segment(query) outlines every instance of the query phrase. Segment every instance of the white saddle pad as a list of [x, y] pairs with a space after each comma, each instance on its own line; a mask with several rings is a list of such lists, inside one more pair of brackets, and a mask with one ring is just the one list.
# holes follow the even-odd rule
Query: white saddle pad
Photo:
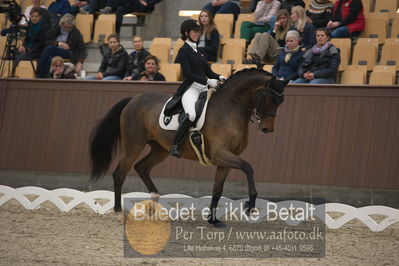
[[[172, 116], [166, 116], [164, 115], [164, 111], [166, 104], [170, 101], [172, 97], [168, 99], [168, 100], [163, 107], [159, 117], [159, 124], [162, 129], [167, 130], [177, 130], [179, 126], [179, 124], [178, 120], [179, 114], [176, 114]], [[208, 103], [210, 98], [210, 94], [213, 94], [209, 91], [208, 90], [208, 94], [206, 102], [205, 102], [203, 110], [197, 123], [195, 127], [192, 128], [195, 130], [200, 130], [203, 126], [205, 121], [205, 117]]]

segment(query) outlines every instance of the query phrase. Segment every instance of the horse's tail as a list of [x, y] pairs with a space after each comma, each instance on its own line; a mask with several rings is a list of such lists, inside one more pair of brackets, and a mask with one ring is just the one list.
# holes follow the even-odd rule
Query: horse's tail
[[112, 161], [118, 149], [118, 142], [120, 135], [120, 118], [123, 108], [128, 104], [131, 99], [131, 97], [122, 100], [113, 106], [103, 119], [101, 119], [91, 132], [90, 139], [90, 147], [89, 149], [91, 165], [91, 180], [97, 181], [99, 179], [106, 173], [109, 168]]

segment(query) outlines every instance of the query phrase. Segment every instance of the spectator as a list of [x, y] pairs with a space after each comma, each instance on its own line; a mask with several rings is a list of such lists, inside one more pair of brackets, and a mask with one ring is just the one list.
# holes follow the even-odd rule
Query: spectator
[[133, 76], [144, 71], [144, 59], [151, 54], [143, 47], [144, 45], [142, 37], [136, 35], [133, 39], [133, 43], [134, 51], [130, 54], [126, 72], [124, 80], [131, 80]]
[[337, 0], [335, 4], [332, 15], [332, 20], [328, 22], [327, 26], [331, 31], [331, 38], [343, 38], [347, 37], [358, 36], [360, 32], [364, 30], [365, 24], [365, 19], [363, 11], [363, 6], [361, 0]]
[[122, 24], [123, 16], [130, 12], [135, 12], [150, 13], [154, 11], [156, 4], [163, 0], [107, 0], [106, 8], [99, 10], [103, 13], [109, 13], [114, 12], [116, 15], [116, 33], [120, 34], [120, 29]]
[[157, 57], [153, 56], [154, 55], [150, 55], [145, 58], [144, 63], [145, 70], [140, 73], [138, 73], [134, 76], [133, 76], [132, 80], [147, 81], [165, 81], [165, 77], [160, 73], [158, 71], [159, 66]]
[[303, 0], [280, 0], [281, 4], [281, 9], [285, 9], [289, 12], [291, 12], [292, 8], [292, 7], [296, 6], [300, 6], [304, 8], [305, 8], [305, 4]]
[[[46, 6], [42, 5], [41, 4], [41, 0], [31, 0], [31, 5], [27, 6], [24, 12], [24, 18], [23, 16], [20, 22], [20, 25], [23, 26], [27, 26], [29, 21], [30, 21], [30, 13], [33, 7], [39, 7], [45, 10], [47, 9]], [[46, 18], [48, 15], [46, 10], [46, 16], [44, 16]], [[43, 17], [44, 14], [41, 16]]]
[[27, 30], [25, 34], [25, 38], [23, 43], [18, 49], [17, 54], [15, 58], [14, 64], [14, 68], [18, 66], [19, 62], [22, 60], [26, 60], [39, 59], [45, 47], [45, 33], [50, 29], [50, 24], [46, 22], [42, 15], [45, 10], [39, 7], [33, 7], [30, 12], [30, 20], [27, 26]]
[[66, 14], [71, 12], [71, 8], [70, 4], [68, 0], [56, 0], [50, 4], [48, 8], [48, 12], [51, 14], [55, 14], [59, 16], [60, 17]]
[[315, 33], [315, 29], [313, 25], [308, 22], [307, 21], [307, 17], [305, 13], [305, 10], [300, 6], [296, 6], [292, 8], [291, 13], [291, 18], [294, 24], [295, 25], [291, 28], [298, 31], [300, 35], [301, 39], [300, 42], [302, 50], [304, 51], [312, 47], [316, 42]]
[[247, 39], [248, 44], [250, 42], [257, 32], [258, 33], [266, 32], [274, 27], [275, 17], [280, 7], [281, 3], [277, 0], [263, 0], [258, 2], [256, 9], [254, 13], [255, 19], [255, 23], [246, 21], [241, 24], [240, 33], [241, 38]]
[[71, 6], [71, 10], [70, 13], [74, 15], [75, 15], [78, 13], [86, 14], [88, 13], [92, 14], [94, 13], [90, 8], [89, 2], [94, 2], [93, 0], [89, 1], [90, 0], [85, 1], [79, 0], [75, 0], [75, 3]]
[[275, 25], [273, 30], [270, 34], [268, 33], [257, 33], [254, 38], [253, 43], [248, 49], [248, 54], [252, 56], [253, 60], [251, 60], [247, 63], [254, 63], [270, 61], [270, 62], [274, 63], [278, 56], [280, 47], [285, 47], [285, 38], [288, 31], [293, 25], [289, 12], [285, 9], [282, 9], [277, 12], [276, 18], [277, 17]]
[[51, 63], [51, 69], [49, 74], [49, 78], [56, 79], [76, 79], [74, 66], [69, 64], [65, 65], [62, 57], [57, 56], [52, 58]]
[[103, 56], [103, 58], [97, 74], [94, 76], [90, 76], [85, 79], [92, 80], [122, 80], [124, 76], [128, 62], [128, 54], [120, 43], [119, 35], [115, 34], [111, 34], [107, 37], [109, 49], [106, 50]]
[[65, 14], [60, 20], [58, 25], [54, 27], [47, 32], [46, 47], [43, 52], [40, 58], [38, 68], [38, 78], [46, 78], [48, 74], [51, 60], [54, 56], [60, 56], [65, 59], [70, 59], [75, 66], [75, 70], [78, 74], [82, 67], [83, 62], [86, 56], [86, 50], [83, 41], [82, 36], [78, 29], [76, 29], [73, 15], [69, 14]]
[[220, 36], [218, 31], [214, 22], [213, 16], [209, 10], [202, 10], [199, 15], [199, 21], [203, 28], [203, 32], [199, 40], [199, 43], [197, 47], [199, 51], [203, 53], [207, 60], [207, 61], [211, 61], [216, 62], [217, 60], [217, 56], [219, 48], [220, 40]]
[[276, 63], [272, 68], [272, 72], [278, 79], [282, 80], [296, 78], [298, 69], [303, 59], [302, 57], [304, 53], [300, 50], [299, 41], [300, 36], [298, 32], [294, 30], [292, 30], [286, 33], [286, 45], [283, 51], [281, 51], [280, 55]]
[[240, 14], [240, 7], [239, 0], [213, 0], [207, 4], [202, 9], [209, 10], [212, 14], [214, 17], [217, 13], [226, 14], [232, 14], [236, 15]]
[[312, 23], [315, 28], [324, 28], [328, 25], [327, 24], [331, 19], [332, 14], [332, 10], [334, 6], [332, 2], [328, 0], [312, 0], [306, 13], [309, 19], [309, 22]]
[[298, 72], [299, 78], [294, 81], [294, 83], [324, 84], [331, 84], [336, 82], [337, 75], [340, 62], [340, 57], [339, 50], [333, 45], [329, 41], [329, 33], [326, 29], [320, 28], [316, 30], [316, 36], [317, 42], [312, 49], [307, 50], [303, 57], [304, 60], [299, 68]]

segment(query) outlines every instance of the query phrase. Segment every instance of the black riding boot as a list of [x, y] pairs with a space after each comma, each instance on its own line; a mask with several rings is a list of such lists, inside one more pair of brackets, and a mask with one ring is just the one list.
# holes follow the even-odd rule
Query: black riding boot
[[180, 150], [181, 146], [183, 143], [187, 134], [186, 134], [192, 123], [189, 119], [189, 115], [187, 114], [186, 114], [183, 121], [182, 122], [179, 127], [174, 140], [173, 145], [171, 148], [170, 153], [170, 154], [179, 158], [181, 157]]

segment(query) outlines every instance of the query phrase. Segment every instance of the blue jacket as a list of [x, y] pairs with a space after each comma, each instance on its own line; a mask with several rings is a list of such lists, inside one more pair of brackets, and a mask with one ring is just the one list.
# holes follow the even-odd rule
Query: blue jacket
[[298, 69], [300, 65], [304, 59], [302, 57], [304, 53], [299, 49], [298, 51], [293, 54], [288, 62], [286, 63], [284, 59], [286, 54], [283, 49], [281, 52], [275, 64], [272, 69], [272, 73], [279, 78], [285, 78], [283, 79], [291, 78], [291, 79], [296, 78], [298, 78], [293, 76], [297, 74]]
[[71, 8], [70, 4], [68, 0], [56, 0], [50, 4], [48, 8], [48, 12], [58, 14], [62, 16], [66, 14], [71, 12]]

